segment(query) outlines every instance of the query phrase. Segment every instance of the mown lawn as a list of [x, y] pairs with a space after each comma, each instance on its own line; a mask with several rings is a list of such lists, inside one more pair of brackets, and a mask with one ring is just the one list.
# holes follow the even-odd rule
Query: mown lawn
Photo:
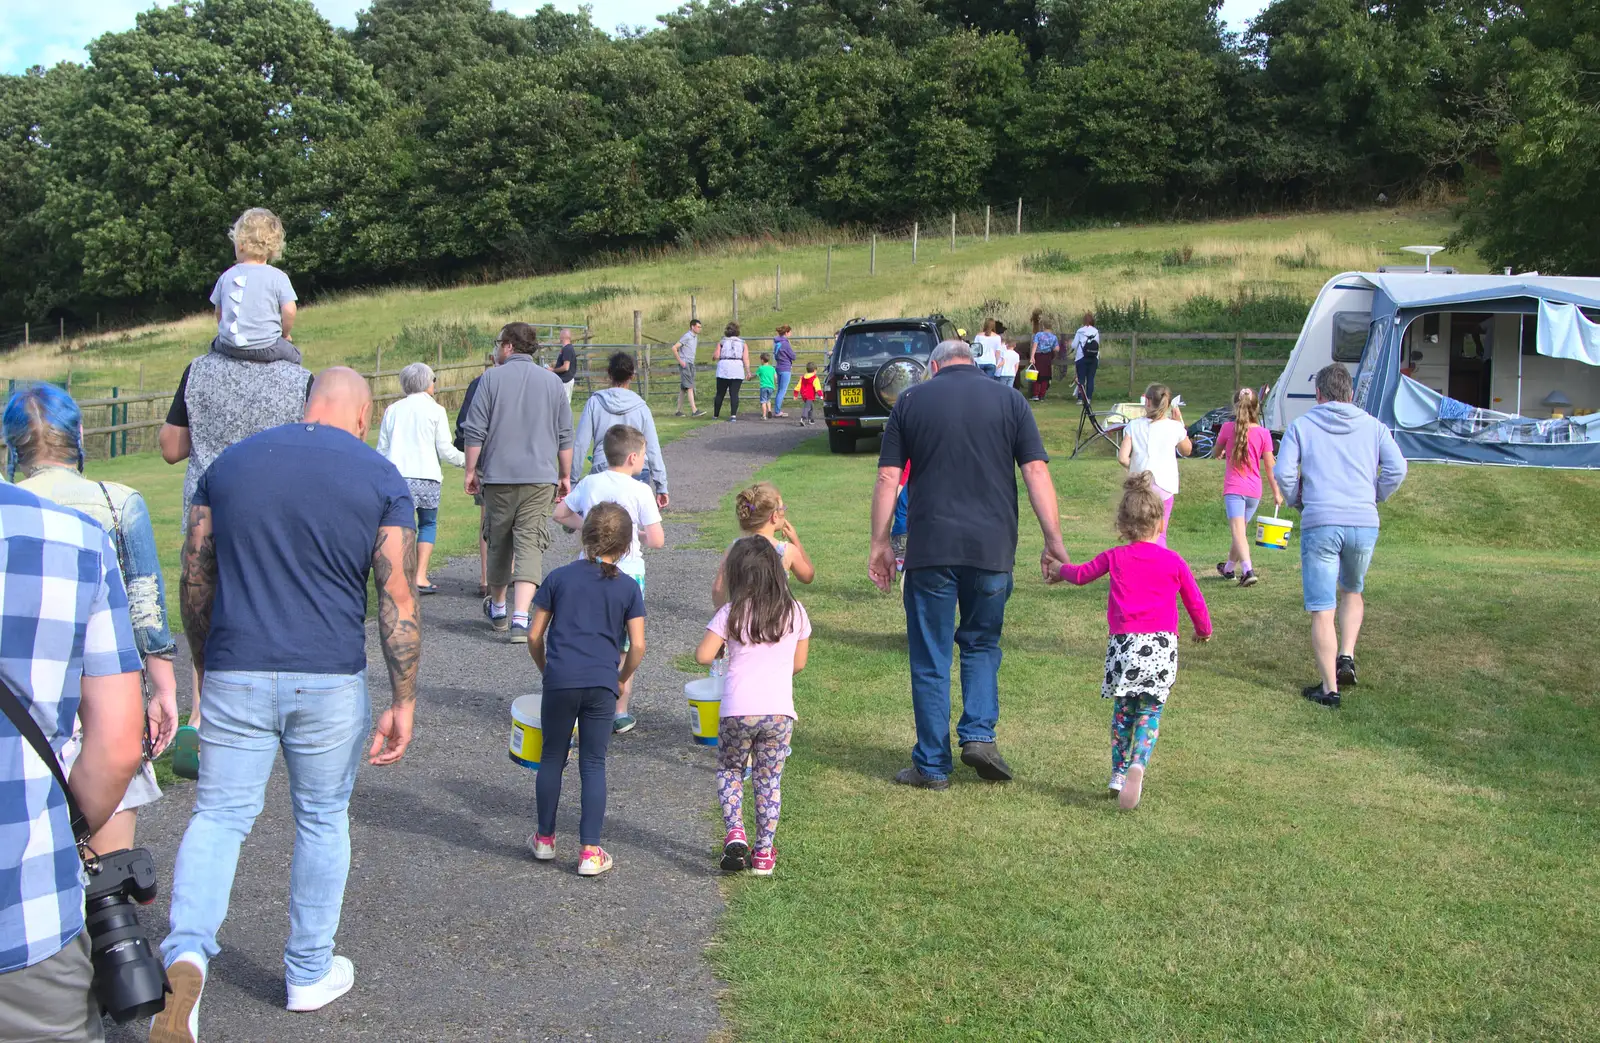
[[[1600, 571], [1600, 475], [1420, 466], [1386, 509], [1360, 654], [1362, 683], [1336, 712], [1304, 703], [1297, 691], [1315, 677], [1299, 595], [1297, 553], [1257, 553], [1263, 583], [1249, 591], [1202, 578], [1218, 631], [1210, 646], [1187, 644], [1140, 809], [1122, 814], [1107, 797], [1109, 705], [1099, 697], [1106, 586], [1045, 588], [1034, 576], [1041, 541], [1025, 505], [1018, 581], [1003, 645], [1001, 747], [1019, 776], [1011, 785], [984, 784], [963, 768], [946, 794], [909, 790], [888, 781], [908, 761], [913, 735], [901, 606], [869, 585], [864, 562], [873, 455], [830, 457], [817, 439], [769, 467], [818, 566], [818, 582], [801, 592], [815, 625], [809, 669], [798, 680], [799, 722], [785, 787], [777, 876], [729, 882], [730, 910], [714, 953], [737, 1038], [795, 1040], [1592, 1039], [1600, 1007], [1592, 983], [1600, 958], [1596, 809], [1600, 794], [1593, 596]], [[1069, 462], [1065, 413], [1044, 414], [1069, 550], [1085, 557], [1107, 546], [1121, 472], [1107, 454]], [[1203, 575], [1227, 552], [1217, 462], [1185, 463], [1171, 542]], [[706, 534], [714, 546], [734, 535], [729, 511]]]

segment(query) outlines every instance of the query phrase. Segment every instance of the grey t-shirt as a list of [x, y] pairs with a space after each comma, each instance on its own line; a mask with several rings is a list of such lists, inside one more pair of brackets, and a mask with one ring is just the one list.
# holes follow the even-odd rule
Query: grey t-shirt
[[226, 344], [240, 348], [265, 347], [275, 343], [282, 337], [280, 310], [283, 303], [296, 301], [297, 297], [289, 278], [284, 272], [270, 265], [254, 263], [239, 263], [231, 267], [220, 276], [210, 297], [211, 303], [221, 308], [217, 334]]
[[691, 366], [695, 363], [698, 343], [698, 335], [692, 330], [688, 330], [679, 338], [680, 353], [684, 363]]

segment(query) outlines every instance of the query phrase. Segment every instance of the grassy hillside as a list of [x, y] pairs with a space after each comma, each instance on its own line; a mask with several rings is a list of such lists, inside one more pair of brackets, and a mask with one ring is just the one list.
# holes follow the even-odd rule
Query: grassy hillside
[[[1359, 656], [1362, 682], [1335, 713], [1304, 702], [1298, 688], [1314, 679], [1296, 554], [1256, 550], [1261, 585], [1244, 591], [1210, 573], [1229, 546], [1220, 504], [1221, 462], [1185, 462], [1171, 543], [1198, 570], [1217, 630], [1210, 645], [1182, 644], [1180, 677], [1164, 717], [1141, 808], [1121, 814], [1107, 797], [1109, 704], [1100, 698], [1107, 586], [1045, 588], [1034, 570], [1041, 542], [1025, 502], [1017, 581], [1002, 646], [1000, 746], [1019, 776], [1008, 786], [985, 785], [960, 766], [950, 792], [932, 793], [891, 785], [914, 740], [900, 599], [878, 595], [864, 574], [872, 459], [828, 457], [815, 441], [767, 468], [817, 565], [817, 583], [797, 590], [813, 620], [810, 666], [797, 679], [794, 755], [785, 774], [777, 876], [729, 882], [730, 909], [714, 959], [732, 986], [727, 1007], [738, 1037], [780, 1040], [1576, 1040], [1591, 1037], [1599, 1009], [1589, 971], [1600, 959], [1597, 807], [1600, 803], [1600, 735], [1587, 665], [1600, 656], [1589, 594], [1600, 560], [1600, 536], [1589, 526], [1549, 528], [1547, 518], [1591, 518], [1600, 510], [1600, 479], [1593, 474], [1419, 465], [1389, 505], [1368, 585], [1369, 608]], [[1079, 560], [1108, 546], [1121, 469], [1104, 455], [1053, 462], [1069, 551]], [[1052, 450], [1067, 440], [1060, 412], [1041, 418]], [[730, 509], [706, 539], [719, 547], [735, 533]]]
[[[1182, 325], [1184, 305], [1204, 296], [1225, 303], [1242, 298], [1309, 299], [1332, 273], [1415, 259], [1398, 251], [1403, 245], [1443, 242], [1451, 226], [1446, 214], [1429, 211], [1375, 210], [1199, 223], [1141, 225], [1076, 232], [959, 239], [955, 253], [936, 234], [923, 239], [913, 267], [909, 241], [878, 242], [876, 275], [868, 275], [869, 246], [861, 242], [835, 247], [829, 280], [826, 245], [786, 246], [738, 243], [713, 251], [664, 255], [661, 259], [552, 276], [446, 289], [396, 289], [335, 295], [303, 308], [294, 335], [312, 369], [342, 361], [370, 369], [379, 343], [389, 343], [384, 367], [436, 355], [427, 336], [392, 346], [405, 327], [441, 325], [489, 330], [508, 320], [591, 323], [597, 342], [629, 342], [634, 309], [643, 312], [645, 333], [671, 343], [687, 318], [691, 294], [712, 331], [731, 318], [731, 285], [740, 284], [740, 318], [748, 335], [768, 333], [779, 321], [792, 325], [798, 334], [828, 334], [849, 317], [941, 312], [970, 321], [986, 310], [1022, 324], [1032, 307], [1044, 307], [1071, 319], [1102, 301], [1122, 308], [1138, 300]], [[174, 387], [185, 363], [204, 348], [215, 330], [208, 310], [186, 320], [91, 340], [66, 353], [50, 343], [0, 359], [0, 377], [61, 379], [71, 368], [75, 393], [84, 398], [116, 386], [162, 389]], [[1481, 267], [1476, 257], [1444, 254], [1438, 260], [1469, 269]], [[782, 309], [774, 308], [774, 275], [782, 265]], [[446, 357], [475, 358], [482, 350], [461, 344]]]

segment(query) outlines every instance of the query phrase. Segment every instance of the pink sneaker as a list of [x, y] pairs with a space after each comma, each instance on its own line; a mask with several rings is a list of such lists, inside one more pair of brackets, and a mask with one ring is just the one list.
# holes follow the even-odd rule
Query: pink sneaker
[[554, 835], [546, 836], [535, 833], [528, 840], [528, 844], [535, 860], [546, 861], [555, 859]]
[[772, 876], [775, 866], [775, 850], [756, 851], [751, 859], [751, 871], [754, 876]]
[[724, 843], [720, 866], [724, 871], [735, 872], [742, 871], [749, 867], [750, 857], [750, 849], [745, 832], [741, 829], [736, 828], [728, 831]]

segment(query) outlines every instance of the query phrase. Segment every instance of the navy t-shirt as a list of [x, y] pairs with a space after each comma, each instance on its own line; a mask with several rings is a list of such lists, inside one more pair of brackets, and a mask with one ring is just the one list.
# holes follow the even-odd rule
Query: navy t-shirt
[[269, 429], [226, 448], [201, 478], [192, 503], [210, 508], [219, 577], [205, 654], [207, 670], [354, 674], [367, 667], [365, 624], [368, 583], [378, 529], [386, 525], [415, 529], [415, 513], [408, 486], [393, 464], [351, 433], [327, 425], [298, 422]]
[[933, 378], [904, 392], [896, 402], [882, 437], [879, 466], [904, 468], [909, 460], [914, 464], [908, 487], [908, 541], [905, 567], [966, 566], [1008, 573], [1014, 569], [1018, 530], [1018, 495], [1015, 469], [1028, 462], [1049, 460], [1032, 413], [1021, 393], [995, 381], [974, 365], [946, 365]]
[[629, 620], [645, 616], [643, 593], [636, 580], [623, 573], [605, 579], [598, 563], [580, 559], [550, 572], [535, 593], [533, 605], [551, 613], [552, 618], [545, 635], [546, 663], [543, 680], [544, 690], [596, 688], [618, 689], [617, 674]]

